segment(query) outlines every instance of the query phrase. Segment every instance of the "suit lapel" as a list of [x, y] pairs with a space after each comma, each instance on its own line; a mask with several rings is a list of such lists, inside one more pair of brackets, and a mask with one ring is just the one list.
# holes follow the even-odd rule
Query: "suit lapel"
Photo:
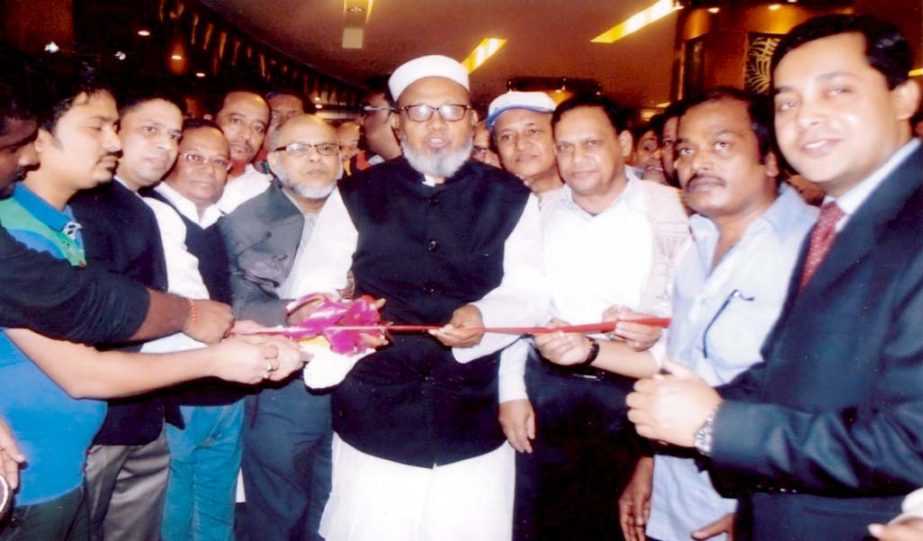
[[[863, 259], [875, 246], [879, 237], [886, 232], [888, 223], [894, 219], [903, 207], [906, 201], [915, 191], [919, 190], [923, 167], [923, 150], [918, 148], [901, 164], [895, 169], [858, 209], [837, 237], [826, 258], [800, 295], [806, 299], [817, 296], [851, 267]], [[800, 272], [796, 276], [800, 279]]]

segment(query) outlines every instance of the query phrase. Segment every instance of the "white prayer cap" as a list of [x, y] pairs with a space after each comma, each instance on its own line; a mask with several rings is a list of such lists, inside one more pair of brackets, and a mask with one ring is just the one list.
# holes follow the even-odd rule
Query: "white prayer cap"
[[394, 101], [397, 101], [405, 89], [418, 80], [428, 77], [441, 77], [449, 79], [469, 90], [469, 80], [467, 71], [457, 60], [441, 55], [429, 55], [410, 60], [397, 68], [391, 76], [388, 83], [390, 92]]
[[541, 113], [553, 113], [556, 107], [554, 100], [546, 93], [537, 91], [533, 92], [510, 91], [495, 98], [489, 105], [486, 123], [489, 130], [493, 130], [493, 125], [502, 113], [512, 109], [524, 109]]

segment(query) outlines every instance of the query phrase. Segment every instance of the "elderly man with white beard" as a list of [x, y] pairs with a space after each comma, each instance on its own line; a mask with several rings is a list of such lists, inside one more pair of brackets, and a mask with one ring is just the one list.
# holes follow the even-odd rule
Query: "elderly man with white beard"
[[404, 155], [357, 174], [330, 196], [325, 211], [316, 224], [315, 236], [337, 240], [298, 255], [293, 292], [298, 294], [343, 289], [348, 269], [355, 275], [355, 293], [385, 300], [381, 317], [394, 323], [441, 325], [427, 334], [395, 334], [389, 346], [351, 360], [315, 358], [311, 371], [340, 370], [341, 381], [333, 391], [333, 489], [321, 522], [321, 533], [327, 541], [400, 540], [509, 540], [512, 526], [514, 455], [498, 423], [497, 377], [500, 351], [517, 337], [483, 332], [485, 325], [534, 325], [547, 319], [548, 299], [542, 277], [538, 203], [520, 181], [507, 172], [469, 159], [477, 117], [470, 104], [467, 72], [458, 62], [443, 56], [427, 56], [407, 62], [394, 72], [388, 84], [397, 106], [391, 120]]
[[[335, 129], [313, 115], [299, 115], [287, 120], [269, 136], [267, 160], [276, 180], [266, 191], [243, 204], [219, 223], [229, 256], [233, 307], [237, 318], [254, 320], [266, 326], [284, 323], [286, 299], [278, 292], [289, 277], [299, 246], [307, 246], [312, 240], [316, 222], [343, 171]], [[247, 499], [245, 524], [251, 539], [316, 539], [321, 514], [330, 491], [332, 433], [329, 394], [316, 394], [305, 387], [299, 373], [279, 384], [265, 387], [245, 400], [244, 445], [242, 468]]]

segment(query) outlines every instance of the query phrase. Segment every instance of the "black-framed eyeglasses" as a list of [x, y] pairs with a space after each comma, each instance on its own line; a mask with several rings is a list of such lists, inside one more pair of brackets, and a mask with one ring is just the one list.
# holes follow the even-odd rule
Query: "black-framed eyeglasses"
[[336, 154], [340, 147], [337, 143], [328, 142], [313, 144], [297, 142], [293, 142], [275, 149], [274, 152], [278, 152], [283, 151], [293, 156], [305, 156], [311, 148], [315, 149], [318, 154], [322, 156], [332, 156]]
[[230, 160], [217, 157], [210, 159], [203, 155], [193, 152], [186, 152], [179, 155], [183, 160], [196, 166], [202, 166], [208, 163], [220, 170], [229, 171], [232, 165]]
[[435, 112], [438, 112], [443, 121], [454, 122], [462, 120], [470, 109], [474, 108], [469, 105], [465, 104], [444, 104], [436, 107], [426, 104], [415, 104], [399, 107], [399, 110], [405, 113], [411, 121], [418, 122], [424, 122], [430, 120]]
[[730, 292], [714, 315], [706, 326], [703, 332], [702, 345], [703, 358], [707, 359], [708, 357], [707, 337], [709, 332], [718, 319], [731, 303], [733, 299], [737, 298], [743, 301], [750, 302], [755, 300], [755, 296], [748, 296], [744, 294], [738, 289], [735, 289]]

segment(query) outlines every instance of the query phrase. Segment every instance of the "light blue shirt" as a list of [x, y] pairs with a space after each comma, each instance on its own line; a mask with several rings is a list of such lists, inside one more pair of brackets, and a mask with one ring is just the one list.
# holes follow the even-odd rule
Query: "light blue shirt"
[[[673, 319], [668, 338], [668, 356], [675, 361], [686, 365], [713, 386], [727, 383], [751, 365], [762, 361], [760, 348], [780, 313], [801, 245], [816, 220], [817, 209], [806, 204], [793, 189], [783, 187], [779, 196], [760, 218], [750, 224], [741, 240], [728, 251], [716, 267], [712, 268], [713, 257], [719, 240], [719, 231], [709, 219], [696, 215], [689, 220], [694, 239], [693, 249], [688, 250], [677, 267], [673, 303]], [[690, 459], [659, 455], [655, 457], [654, 484], [647, 535], [665, 541], [689, 541], [691, 532], [708, 524], [735, 509], [735, 500], [721, 498], [713, 488], [707, 473], [699, 470], [694, 461]]]

